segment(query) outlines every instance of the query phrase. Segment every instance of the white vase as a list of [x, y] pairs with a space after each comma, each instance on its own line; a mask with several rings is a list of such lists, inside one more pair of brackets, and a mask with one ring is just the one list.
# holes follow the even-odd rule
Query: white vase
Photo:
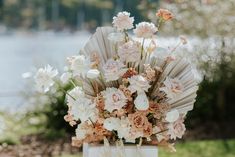
[[120, 147], [112, 146], [106, 147], [103, 145], [97, 145], [83, 144], [83, 157], [158, 157], [158, 150], [157, 146], [145, 146], [145, 145], [138, 147], [135, 145], [125, 145], [124, 147]]

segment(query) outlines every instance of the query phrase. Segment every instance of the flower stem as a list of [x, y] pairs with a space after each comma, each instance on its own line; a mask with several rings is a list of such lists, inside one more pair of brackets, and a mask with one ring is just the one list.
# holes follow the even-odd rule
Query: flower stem
[[62, 93], [63, 91], [66, 95], [70, 96], [73, 100], [76, 100], [73, 96], [66, 91], [59, 83], [55, 81], [55, 82], [58, 86], [61, 91], [62, 89]]
[[144, 45], [145, 39], [144, 37], [142, 41], [141, 54], [141, 60], [143, 57], [144, 49]]
[[91, 119], [90, 117], [89, 119], [95, 129], [95, 124], [94, 123]]
[[71, 84], [75, 87], [77, 87], [77, 86], [73, 80], [71, 78], [70, 80]]
[[128, 34], [126, 30], [124, 30], [125, 38], [125, 42], [129, 41], [128, 40]]
[[157, 25], [158, 30], [159, 32], [161, 25], [162, 27], [162, 22], [165, 21], [160, 17], [158, 20]]

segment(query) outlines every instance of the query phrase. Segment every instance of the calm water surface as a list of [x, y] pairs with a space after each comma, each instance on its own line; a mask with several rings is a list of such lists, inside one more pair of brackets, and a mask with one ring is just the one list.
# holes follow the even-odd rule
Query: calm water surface
[[[21, 76], [23, 72], [31, 71], [35, 69], [35, 67], [40, 67], [45, 65], [49, 63], [53, 66], [62, 68], [64, 65], [66, 57], [76, 54], [85, 44], [88, 40], [91, 34], [84, 32], [81, 33], [71, 34], [38, 33], [34, 34], [20, 34], [16, 35], [0, 36], [0, 109], [15, 110], [22, 104], [22, 100], [19, 94], [19, 90], [20, 92], [24, 86], [24, 81]], [[163, 39], [159, 40], [159, 44], [165, 47], [175, 44], [175, 38], [171, 38], [169, 39]]]

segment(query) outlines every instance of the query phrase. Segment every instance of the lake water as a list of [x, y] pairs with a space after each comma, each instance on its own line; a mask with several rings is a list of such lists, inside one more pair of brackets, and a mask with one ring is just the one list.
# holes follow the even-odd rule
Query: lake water
[[[45, 65], [49, 63], [49, 64], [53, 66], [62, 68], [64, 65], [66, 57], [76, 54], [85, 44], [88, 40], [91, 34], [84, 32], [79, 33], [71, 34], [66, 34], [58, 33], [60, 34], [48, 33], [20, 34], [17, 34], [5, 36], [0, 36], [0, 109], [13, 110], [15, 111], [19, 108], [23, 101], [20, 96], [19, 93], [24, 86], [24, 81], [21, 76], [23, 72], [32, 71], [36, 67], [40, 67]], [[176, 44], [175, 42], [175, 38], [171, 38], [167, 39], [163, 39], [159, 40], [158, 44], [165, 47]]]
[[60, 68], [64, 66], [66, 56], [69, 56], [78, 53], [80, 48], [82, 48], [87, 41], [90, 35], [84, 32], [83, 33], [69, 34], [70, 35], [64, 34], [42, 33], [38, 34], [22, 34], [6, 36], [0, 36], [0, 109], [10, 109], [14, 108], [22, 103], [22, 101], [19, 95], [19, 91], [21, 91], [24, 83], [24, 81], [21, 76], [22, 73], [33, 70], [34, 67], [38, 67], [43, 66], [49, 63], [53, 66], [60, 67]]

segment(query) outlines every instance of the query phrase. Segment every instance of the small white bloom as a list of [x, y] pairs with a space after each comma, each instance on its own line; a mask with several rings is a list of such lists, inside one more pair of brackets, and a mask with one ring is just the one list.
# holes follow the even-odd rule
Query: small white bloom
[[147, 92], [150, 87], [149, 82], [148, 84], [147, 78], [146, 80], [143, 76], [139, 75], [135, 75], [130, 78], [128, 78], [128, 80], [130, 84], [128, 88], [132, 93], [136, 92], [137, 91], [138, 93]]
[[130, 13], [123, 11], [125, 12], [120, 12], [116, 15], [118, 16], [113, 17], [113, 22], [112, 22], [114, 27], [118, 28], [117, 29], [122, 31], [123, 30], [132, 29], [133, 27], [134, 17], [130, 17]]
[[32, 77], [32, 73], [30, 72], [26, 72], [22, 74], [22, 78], [27, 79]]
[[92, 69], [87, 72], [87, 77], [91, 79], [95, 79], [95, 78], [99, 77], [100, 73], [100, 71], [96, 69]]
[[92, 122], [96, 122], [96, 121], [98, 117], [98, 109], [97, 109], [95, 104], [89, 99], [84, 97], [80, 97], [82, 98], [77, 99], [73, 104], [71, 107], [71, 113], [75, 120], [81, 120], [81, 122], [87, 122], [91, 123], [92, 120]]
[[130, 135], [130, 132], [131, 128], [129, 119], [126, 117], [122, 117], [120, 121], [120, 126], [118, 128], [117, 133], [118, 131], [118, 136], [121, 140], [121, 138], [129, 139]]
[[36, 87], [38, 91], [43, 92], [48, 92], [50, 88], [50, 87], [54, 85], [54, 80], [53, 80], [58, 73], [59, 72], [55, 69], [54, 69], [49, 65], [48, 65], [44, 68], [40, 68], [37, 72], [34, 78], [36, 83]]
[[118, 80], [127, 70], [128, 69], [124, 68], [125, 67], [123, 63], [117, 60], [116, 61], [112, 59], [109, 59], [103, 67], [105, 78], [107, 82], [112, 81]]
[[178, 96], [178, 94], [181, 94], [184, 88], [183, 87], [183, 86], [178, 78], [174, 78], [174, 79], [167, 77], [165, 81], [163, 82], [164, 86], [165, 87], [161, 87], [160, 90], [161, 91], [165, 92], [167, 96], [167, 97], [172, 99]]
[[140, 60], [141, 52], [141, 50], [140, 43], [133, 41], [127, 41], [129, 42], [125, 43], [118, 48], [118, 54], [120, 58], [122, 61], [131, 62], [136, 62]]
[[74, 76], [81, 76], [85, 77], [87, 72], [90, 68], [90, 61], [87, 59], [86, 58], [84, 55], [76, 55], [78, 56], [73, 56], [68, 58], [67, 60], [68, 60], [70, 70], [72, 71]]
[[145, 93], [143, 91], [142, 93], [138, 93], [138, 95], [135, 100], [134, 102], [135, 106], [138, 110], [147, 110], [149, 107], [149, 102], [147, 97]]
[[111, 112], [116, 109], [119, 110], [124, 106], [126, 105], [127, 99], [122, 91], [116, 88], [112, 87], [113, 88], [108, 88], [104, 91], [101, 92], [105, 100], [105, 109], [110, 112]]
[[119, 118], [110, 117], [110, 118], [105, 119], [104, 122], [104, 128], [110, 131], [114, 130], [118, 130], [119, 126], [120, 126], [120, 122], [121, 122]]
[[64, 84], [68, 83], [68, 82], [71, 78], [71, 73], [67, 72], [66, 72], [62, 74], [60, 78], [61, 82]]
[[173, 109], [173, 110], [169, 112], [166, 114], [166, 118], [165, 118], [167, 122], [170, 122], [171, 123], [176, 121], [179, 117], [179, 113], [177, 109]]
[[76, 137], [80, 140], [81, 140], [85, 139], [87, 135], [92, 134], [93, 131], [91, 126], [90, 128], [87, 124], [88, 123], [82, 123], [78, 125], [76, 131]]
[[67, 99], [68, 106], [72, 106], [76, 100], [80, 98], [85, 97], [85, 94], [81, 87], [75, 87], [75, 88], [68, 92]]
[[154, 24], [152, 23], [146, 22], [142, 22], [138, 24], [137, 23], [135, 30], [134, 28], [134, 33], [137, 37], [142, 38], [152, 38], [153, 36], [158, 30]]
[[108, 36], [108, 40], [109, 40], [113, 42], [121, 42], [125, 40], [125, 36], [124, 33], [118, 32], [114, 33], [110, 33]]
[[135, 139], [141, 137], [142, 135], [142, 133], [140, 132], [136, 132], [134, 131], [133, 133], [131, 126], [131, 124], [128, 118], [129, 117], [121, 117], [120, 122], [119, 120], [119, 125], [117, 129], [118, 137], [121, 138], [119, 139], [124, 138], [126, 142], [135, 143]]

